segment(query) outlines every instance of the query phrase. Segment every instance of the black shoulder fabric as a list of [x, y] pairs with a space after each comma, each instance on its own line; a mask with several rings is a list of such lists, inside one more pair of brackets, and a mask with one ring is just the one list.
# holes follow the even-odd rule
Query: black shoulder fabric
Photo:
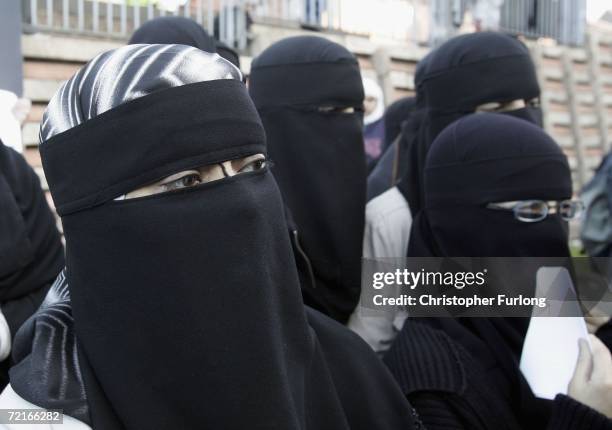
[[21, 155], [0, 143], [0, 205], [2, 212], [0, 219], [0, 305], [13, 335], [25, 320], [38, 308], [47, 290], [64, 265], [64, 253], [59, 232], [56, 227], [56, 221], [50, 209], [40, 183], [38, 176]]
[[[267, 168], [161, 194], [116, 200], [108, 188], [120, 193], [184, 169], [266, 152], [263, 127], [243, 84], [237, 79], [223, 79], [223, 73], [219, 79], [170, 87], [117, 106], [41, 143], [41, 152], [52, 194], [64, 203], [62, 218], [67, 246], [67, 278], [74, 321], [75, 350], [87, 402], [88, 423], [95, 429], [145, 429], [239, 428], [348, 430], [356, 417], [362, 417], [361, 404], [364, 396], [346, 389], [356, 379], [377, 388], [366, 394], [366, 400], [384, 396], [393, 407], [383, 429], [414, 428], [410, 407], [391, 378], [381, 382], [373, 379], [385, 371], [365, 345], [354, 349], [352, 372], [341, 373], [335, 361], [327, 360], [328, 347], [317, 339], [319, 331], [309, 324], [300, 294], [298, 277], [286, 227], [284, 207], [277, 184]], [[107, 163], [95, 180], [79, 183], [82, 171], [72, 168], [74, 162], [91, 163], [97, 153]], [[133, 119], [152, 109], [161, 115], [151, 117], [162, 123], [160, 136], [141, 139], [142, 122]], [[190, 104], [194, 112], [190, 123], [185, 122], [186, 111], [169, 109], [177, 99]], [[31, 349], [28, 376], [39, 370], [35, 356], [45, 349], [35, 344]], [[122, 148], [99, 137], [122, 138], [104, 129], [102, 124], [126, 135]], [[203, 55], [187, 47], [174, 49], [178, 58]], [[337, 348], [348, 329], [337, 326], [336, 341], [327, 343]], [[54, 391], [47, 388], [28, 390], [18, 383], [20, 395]], [[125, 50], [110, 52], [111, 61], [121, 63]], [[50, 336], [36, 336], [36, 315], [33, 343], [53, 341]], [[369, 414], [363, 421], [377, 423], [378, 415]], [[91, 143], [90, 154], [80, 148], [83, 142]], [[204, 69], [199, 77], [205, 81], [212, 73]], [[75, 184], [74, 194], [66, 192], [68, 182]], [[42, 378], [31, 382], [44, 386], [48, 381]], [[108, 152], [108, 146], [116, 149], [115, 158]], [[151, 169], [156, 172], [157, 178], [146, 176]], [[94, 195], [95, 201], [79, 200]], [[159, 61], [176, 61], [170, 56]]]
[[[354, 56], [340, 45], [318, 37], [302, 36], [285, 39], [272, 45], [253, 61], [249, 83], [249, 92], [260, 114], [266, 131], [269, 154], [275, 166], [273, 171], [285, 201], [297, 225], [300, 243], [311, 262], [317, 286], [313, 289], [309, 280], [302, 282], [305, 303], [342, 322], [347, 320], [358, 301], [360, 289], [360, 270], [366, 191], [366, 166], [362, 132], [362, 116], [361, 112], [345, 113], [337, 112], [333, 109], [351, 107], [360, 109], [363, 104], [363, 88], [358, 64]], [[302, 279], [309, 279], [302, 271]]]
[[[348, 411], [347, 418], [350, 430], [365, 429], [403, 429], [407, 422], [414, 422], [417, 413], [403, 401], [402, 394], [391, 374], [385, 366], [381, 366], [380, 360], [366, 344], [354, 333], [314, 309], [306, 307], [306, 314], [308, 322], [315, 334], [330, 370], [331, 376], [343, 402], [343, 407]], [[367, 402], [362, 396], [366, 393], [377, 393], [376, 396], [367, 395]]]
[[427, 429], [444, 429], [448, 428], [467, 429], [490, 429], [525, 430], [518, 422], [504, 391], [490, 381], [496, 380], [498, 370], [474, 359], [461, 344], [452, 339], [453, 333], [447, 333], [411, 319], [403, 328], [391, 348], [385, 355], [384, 360], [395, 377], [400, 383], [400, 387], [413, 405], [417, 405], [419, 416]]
[[88, 408], [80, 369], [78, 364], [73, 320], [67, 281], [63, 271], [53, 284], [45, 300], [36, 312], [21, 328], [14, 339], [12, 357], [15, 363], [10, 372], [11, 385], [16, 392], [32, 403], [48, 409], [62, 409], [64, 413], [85, 422], [89, 422]]
[[459, 395], [464, 394], [467, 384], [465, 364], [460, 358], [457, 348], [449, 336], [443, 332], [415, 322], [406, 324], [389, 351], [385, 354], [384, 361], [392, 371], [402, 390], [407, 395], [420, 391], [431, 391], [453, 393]]

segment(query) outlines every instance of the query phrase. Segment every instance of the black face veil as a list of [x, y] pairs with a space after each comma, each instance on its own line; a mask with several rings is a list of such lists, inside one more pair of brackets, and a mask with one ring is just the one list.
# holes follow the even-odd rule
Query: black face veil
[[[267, 151], [262, 124], [236, 69], [221, 58], [179, 45], [132, 45], [100, 55], [71, 79], [50, 103], [41, 132], [43, 164], [57, 208], [63, 220], [67, 244], [67, 269], [79, 362], [89, 406], [89, 419], [94, 428], [181, 428], [341, 429], [356, 428], [412, 428], [410, 409], [384, 369], [353, 336], [316, 312], [304, 313], [293, 256], [285, 227], [282, 201], [274, 179], [267, 170], [243, 174], [178, 191], [119, 201], [114, 198], [178, 171]], [[383, 418], [369, 406], [362, 412], [363, 398], [356, 399], [346, 387], [351, 384], [372, 389], [373, 405], [387, 411]], [[112, 87], [121, 88], [111, 94], [119, 102], [103, 110], [100, 104]], [[352, 354], [357, 366], [342, 361]], [[116, 67], [124, 71], [124, 79], [117, 79]], [[124, 101], [138, 87], [140, 95]], [[54, 119], [65, 116], [59, 127]]]
[[266, 49], [252, 64], [249, 91], [261, 116], [266, 131], [270, 156], [275, 165], [273, 170], [286, 203], [297, 225], [302, 246], [313, 265], [316, 287], [312, 287], [310, 282], [303, 281], [303, 294], [306, 303], [341, 321], [347, 321], [358, 300], [360, 289], [360, 269], [366, 190], [366, 169], [362, 132], [362, 116], [361, 112], [345, 113], [340, 111], [346, 107], [361, 110], [364, 96], [358, 63], [353, 55], [340, 45], [319, 37], [301, 36], [283, 40]]
[[[432, 142], [445, 127], [461, 117], [474, 112], [477, 106], [493, 102], [506, 102], [519, 99], [528, 100], [539, 97], [540, 91], [534, 66], [527, 47], [515, 38], [501, 33], [483, 32], [455, 37], [436, 49], [427, 60], [422, 83], [422, 94], [419, 94], [417, 103], [424, 102], [425, 106], [418, 131], [409, 151], [410, 162], [405, 175], [402, 179], [399, 187], [409, 204], [414, 217], [423, 206], [423, 170], [427, 153]], [[527, 107], [506, 113], [536, 123], [541, 123], [541, 113], [538, 108]]]

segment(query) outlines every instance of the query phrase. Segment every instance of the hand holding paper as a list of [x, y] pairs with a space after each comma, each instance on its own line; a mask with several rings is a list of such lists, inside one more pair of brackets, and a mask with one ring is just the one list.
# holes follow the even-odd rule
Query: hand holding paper
[[538, 270], [536, 285], [536, 297], [546, 297], [549, 305], [544, 309], [534, 308], [527, 333], [524, 341], [520, 364], [520, 368], [535, 395], [541, 398], [552, 399], [558, 394], [567, 394], [567, 388], [574, 371], [579, 352], [578, 347], [578, 339], [588, 339], [588, 333], [584, 317], [565, 317], [561, 315], [580, 315], [581, 311], [578, 306], [574, 287], [568, 272], [565, 268], [557, 267], [543, 267]]

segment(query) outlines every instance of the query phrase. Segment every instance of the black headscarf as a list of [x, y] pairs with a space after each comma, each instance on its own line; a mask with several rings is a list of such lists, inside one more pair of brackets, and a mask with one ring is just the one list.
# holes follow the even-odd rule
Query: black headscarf
[[213, 36], [209, 35], [203, 27], [195, 21], [186, 17], [174, 16], [160, 17], [148, 21], [138, 28], [133, 34], [128, 43], [129, 44], [180, 44], [194, 47], [206, 52], [217, 53], [240, 69], [239, 55], [236, 52], [225, 44], [216, 40]]
[[56, 226], [56, 220], [49, 207], [38, 176], [21, 155], [0, 143], [0, 305], [13, 337], [21, 325], [40, 305], [49, 287], [64, 266], [64, 255], [60, 234]]
[[203, 27], [193, 20], [185, 17], [175, 16], [168, 16], [166, 17], [160, 17], [147, 21], [136, 30], [131, 37], [128, 44], [180, 44], [194, 47], [206, 52], [216, 53], [216, 44], [215, 39], [206, 32]]
[[[564, 200], [572, 197], [571, 174], [566, 157], [556, 143], [540, 127], [507, 115], [482, 113], [470, 115], [450, 125], [436, 138], [428, 154], [424, 173], [425, 207], [417, 216], [412, 226], [408, 256], [420, 257], [569, 257], [567, 225], [558, 215], [550, 215], [542, 222], [526, 223], [516, 220], [511, 211], [499, 211], [486, 208], [487, 203], [534, 199], [549, 200]], [[497, 384], [500, 390], [508, 390], [517, 413], [524, 422], [540, 419], [546, 421], [546, 412], [542, 412], [521, 373], [519, 363], [524, 339], [529, 322], [529, 318], [425, 318], [420, 321], [442, 330], [460, 343], [491, 371], [492, 384]], [[530, 275], [524, 277], [532, 282], [535, 291], [535, 267], [525, 267]]]
[[[427, 62], [422, 84], [423, 99], [425, 104], [425, 109], [417, 135], [410, 151], [411, 162], [405, 175], [398, 186], [409, 203], [413, 216], [417, 214], [423, 205], [423, 170], [428, 149], [435, 138], [447, 125], [464, 116], [474, 112], [478, 105], [493, 102], [506, 102], [519, 99], [529, 100], [540, 96], [540, 91], [535, 69], [527, 47], [520, 41], [508, 35], [490, 32], [483, 32], [458, 36], [446, 42], [433, 52]], [[538, 108], [527, 107], [506, 113], [537, 123], [541, 121], [541, 114]]]
[[[179, 45], [131, 45], [99, 55], [67, 82], [49, 104], [41, 131], [41, 156], [52, 194], [64, 224], [67, 247], [67, 278], [72, 305], [78, 361], [87, 399], [88, 422], [97, 429], [189, 428], [333, 429], [412, 428], [411, 409], [388, 374], [364, 344], [345, 329], [315, 311], [304, 313], [294, 261], [285, 227], [281, 196], [271, 173], [265, 169], [167, 193], [120, 201], [115, 198], [178, 171], [266, 151], [264, 130], [237, 69], [219, 57]], [[67, 332], [64, 325], [55, 326], [55, 337]], [[139, 75], [137, 89], [126, 84]], [[27, 400], [30, 392], [25, 384], [25, 392], [15, 390]], [[117, 67], [126, 72], [117, 79]], [[111, 93], [114, 106], [106, 104]], [[53, 124], [63, 114], [64, 122]]]
[[272, 45], [254, 60], [250, 73], [249, 91], [261, 116], [266, 131], [270, 156], [275, 165], [273, 169], [284, 199], [297, 225], [302, 246], [313, 266], [316, 287], [312, 287], [310, 282], [303, 280], [303, 294], [305, 303], [342, 322], [347, 320], [357, 303], [360, 292], [360, 269], [366, 193], [366, 165], [363, 145], [361, 112], [347, 113], [336, 112], [336, 108], [362, 108], [364, 95], [358, 63], [353, 55], [342, 46], [321, 37], [301, 36], [285, 39]]

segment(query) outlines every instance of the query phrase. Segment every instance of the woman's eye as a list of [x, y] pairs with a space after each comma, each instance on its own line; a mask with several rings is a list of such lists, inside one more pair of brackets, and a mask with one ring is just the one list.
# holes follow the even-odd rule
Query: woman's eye
[[267, 160], [263, 159], [258, 159], [251, 162], [250, 162], [238, 171], [241, 173], [256, 171], [260, 170], [266, 167], [267, 163]]
[[180, 189], [190, 187], [196, 186], [203, 182], [199, 174], [193, 173], [170, 182], [163, 185], [167, 191]]

